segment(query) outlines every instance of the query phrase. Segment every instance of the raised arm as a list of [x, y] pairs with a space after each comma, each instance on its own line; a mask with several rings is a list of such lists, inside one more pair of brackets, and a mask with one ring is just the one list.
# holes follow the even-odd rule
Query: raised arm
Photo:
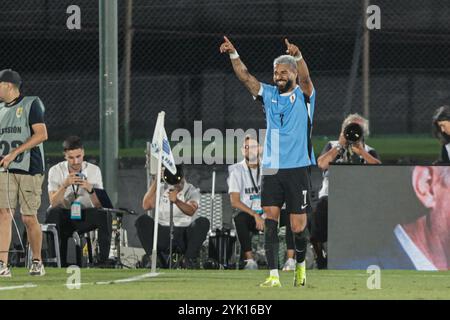
[[229, 54], [233, 69], [235, 73], [238, 78], [245, 86], [253, 96], [257, 96], [260, 89], [260, 83], [254, 76], [250, 74], [247, 68], [240, 58], [236, 50], [233, 45], [228, 38], [224, 35], [224, 41], [220, 47], [220, 52]]
[[302, 56], [301, 52], [297, 46], [291, 43], [285, 38], [285, 43], [287, 47], [286, 53], [294, 57], [297, 63], [298, 80], [299, 80], [300, 87], [303, 93], [309, 96], [311, 96], [313, 92], [314, 87], [310, 77], [308, 68], [306, 63]]

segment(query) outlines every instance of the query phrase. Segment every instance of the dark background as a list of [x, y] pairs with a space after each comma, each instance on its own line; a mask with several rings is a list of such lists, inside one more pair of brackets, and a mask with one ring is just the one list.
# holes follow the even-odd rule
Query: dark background
[[[360, 59], [354, 59], [355, 44], [360, 44], [362, 25], [362, 1], [348, 0], [252, 0], [248, 1], [190, 0], [172, 0], [156, 1], [134, 0], [131, 91], [131, 139], [150, 139], [158, 111], [165, 110], [168, 135], [178, 126], [192, 130], [193, 120], [203, 120], [203, 128], [265, 128], [264, 116], [233, 74], [228, 57], [219, 54], [219, 46], [225, 33], [233, 41], [246, 65], [262, 81], [271, 82], [273, 58], [285, 52], [284, 37], [299, 45], [308, 64], [317, 92], [317, 104], [314, 122], [314, 135], [336, 134], [344, 115], [350, 112], [362, 112], [360, 45], [356, 45]], [[47, 108], [46, 116], [51, 140], [58, 141], [70, 134], [77, 133], [85, 140], [99, 140], [99, 72], [98, 1], [88, 0], [75, 1], [81, 9], [81, 30], [68, 30], [66, 26], [67, 8], [74, 1], [58, 0], [36, 0], [24, 1], [2, 0], [0, 14], [0, 64], [2, 68], [10, 67], [17, 70], [25, 80], [24, 93], [40, 96]], [[429, 133], [431, 113], [441, 104], [450, 102], [450, 70], [450, 2], [445, 0], [397, 1], [380, 0], [371, 2], [381, 9], [381, 30], [370, 31], [371, 101], [370, 119], [373, 134]], [[119, 0], [119, 53], [120, 109], [123, 113], [123, 68], [126, 0]], [[345, 108], [351, 68], [355, 62], [358, 66], [350, 103]]]

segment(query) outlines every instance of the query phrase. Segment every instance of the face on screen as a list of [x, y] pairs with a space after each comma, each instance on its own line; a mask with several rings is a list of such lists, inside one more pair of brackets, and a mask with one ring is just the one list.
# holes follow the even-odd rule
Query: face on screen
[[[436, 220], [438, 221], [437, 226], [439, 228], [444, 228], [450, 236], [450, 168], [444, 168], [440, 168], [439, 180], [436, 184], [435, 191], [435, 206], [433, 212], [436, 216]], [[450, 246], [450, 242], [448, 245]]]
[[413, 186], [417, 197], [424, 206], [429, 210], [431, 227], [437, 232], [448, 232], [450, 235], [450, 167], [434, 167], [418, 166], [414, 168], [413, 177]]
[[[450, 266], [450, 166], [335, 166], [331, 168], [329, 180], [330, 190], [328, 209], [328, 220], [329, 268], [364, 269], [373, 264], [377, 264], [381, 269], [449, 270]], [[348, 176], [353, 177], [350, 184]]]

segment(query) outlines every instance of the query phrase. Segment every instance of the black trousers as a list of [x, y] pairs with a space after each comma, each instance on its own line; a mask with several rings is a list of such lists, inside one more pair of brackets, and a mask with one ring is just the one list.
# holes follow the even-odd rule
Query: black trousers
[[67, 265], [67, 241], [72, 235], [74, 231], [82, 233], [98, 229], [99, 253], [100, 263], [104, 262], [108, 259], [110, 250], [112, 229], [111, 226], [111, 215], [108, 213], [99, 211], [95, 208], [83, 209], [81, 213], [81, 220], [70, 220], [70, 210], [56, 207], [57, 208], [49, 208], [47, 212], [46, 223], [52, 223], [56, 225], [60, 239], [60, 252], [63, 267]]
[[[242, 250], [241, 249], [242, 254], [246, 252], [252, 251], [252, 246], [251, 241], [252, 235], [259, 232], [256, 228], [256, 223], [254, 218], [245, 212], [239, 212], [234, 218], [235, 225], [237, 234]], [[280, 226], [286, 226], [286, 245], [288, 250], [295, 250], [293, 235], [291, 231], [289, 215], [287, 214], [285, 210], [282, 210], [280, 216]]]
[[327, 232], [328, 224], [328, 196], [319, 199], [316, 209], [312, 215], [311, 224], [311, 241], [320, 242], [327, 242], [327, 238], [328, 236]]
[[[174, 226], [172, 247], [174, 252], [180, 251], [184, 254], [186, 258], [193, 259], [198, 257], [203, 243], [206, 239], [209, 228], [209, 220], [203, 217], [199, 217], [186, 227], [176, 227]], [[153, 249], [154, 221], [149, 215], [142, 215], [136, 220], [135, 224], [140, 241], [147, 255], [151, 255]], [[170, 243], [170, 227], [166, 226], [158, 225], [158, 234], [157, 249], [158, 253], [169, 253]]]

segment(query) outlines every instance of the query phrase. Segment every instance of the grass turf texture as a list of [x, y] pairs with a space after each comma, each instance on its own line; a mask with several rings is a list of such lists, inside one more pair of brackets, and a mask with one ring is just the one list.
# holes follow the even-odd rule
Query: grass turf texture
[[[99, 284], [98, 282], [124, 279], [145, 274], [149, 270], [81, 269], [81, 289], [68, 289], [65, 284], [69, 275], [65, 269], [47, 268], [45, 277], [31, 277], [24, 268], [13, 268], [13, 278], [0, 278], [0, 300], [11, 299], [147, 299], [209, 300], [222, 299], [259, 300], [346, 299], [450, 299], [450, 272], [424, 272], [387, 270], [381, 271], [381, 289], [369, 290], [366, 285], [369, 274], [360, 270], [307, 270], [307, 287], [294, 288], [292, 284], [293, 272], [279, 272], [283, 288], [259, 288], [258, 286], [267, 276], [267, 270], [250, 271], [222, 270], [162, 270], [159, 276], [126, 283]], [[19, 286], [32, 283], [36, 287], [10, 290], [4, 290], [5, 287]]]

